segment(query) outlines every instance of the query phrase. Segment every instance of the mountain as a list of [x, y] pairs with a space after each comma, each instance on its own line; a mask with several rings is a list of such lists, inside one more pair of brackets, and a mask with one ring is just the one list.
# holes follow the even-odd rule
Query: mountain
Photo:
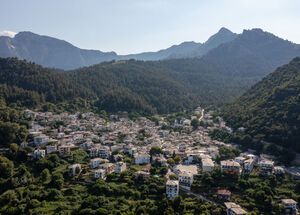
[[38, 35], [30, 32], [20, 32], [12, 38], [4, 36], [0, 36], [0, 57], [17, 57], [20, 59], [25, 59], [47, 67], [51, 67], [65, 69], [72, 69], [99, 63], [104, 61], [108, 61], [119, 58], [114, 52], [103, 52], [94, 50], [90, 50], [80, 49], [65, 41], [50, 37]]
[[231, 42], [225, 43], [212, 50], [202, 57], [203, 64], [209, 65], [215, 70], [222, 71], [222, 73], [233, 76], [257, 77], [259, 79], [270, 73], [279, 66], [287, 63], [292, 59], [300, 55], [300, 45], [282, 39], [272, 34], [259, 29], [254, 29], [250, 30], [245, 30], [233, 40]]
[[147, 52], [136, 54], [122, 55], [118, 55], [114, 52], [104, 52], [93, 50], [80, 49], [65, 41], [47, 36], [43, 36], [29, 32], [21, 32], [17, 34], [13, 38], [6, 36], [0, 36], [0, 57], [17, 57], [20, 59], [25, 59], [36, 63], [46, 67], [65, 69], [68, 70], [100, 63], [105, 61], [118, 60], [127, 60], [131, 59], [148, 61], [152, 61], [177, 58], [183, 58], [200, 57], [202, 56], [212, 49], [222, 44], [231, 41], [237, 36], [227, 29], [222, 28], [219, 32], [211, 37], [208, 41], [203, 44], [194, 42], [184, 42], [156, 52]]
[[206, 42], [202, 44], [202, 46], [190, 53], [190, 57], [197, 57], [199, 58], [203, 56], [215, 48], [216, 48], [221, 45], [232, 41], [239, 36], [236, 34], [230, 31], [230, 30], [223, 27], [215, 34], [209, 38]]
[[184, 42], [178, 45], [174, 45], [166, 49], [160, 50], [156, 52], [147, 52], [136, 54], [125, 55], [120, 58], [122, 59], [133, 59], [138, 60], [153, 61], [166, 59], [171, 58], [185, 58], [190, 57], [193, 52], [202, 46], [202, 44], [191, 41], [192, 42]]
[[280, 67], [266, 77], [261, 81], [255, 85], [247, 92], [233, 103], [226, 108], [225, 117], [230, 125], [231, 125], [235, 128], [241, 127], [245, 127], [248, 134], [265, 139], [266, 140], [297, 151], [300, 152], [300, 57], [294, 59], [288, 64]]

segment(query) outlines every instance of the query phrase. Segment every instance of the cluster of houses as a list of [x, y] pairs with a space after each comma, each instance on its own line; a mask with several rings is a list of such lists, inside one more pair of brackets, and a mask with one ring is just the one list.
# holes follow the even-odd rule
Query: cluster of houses
[[[22, 143], [21, 147], [31, 146], [36, 148], [30, 156], [34, 159], [40, 159], [51, 153], [56, 153], [62, 157], [69, 157], [77, 148], [86, 151], [89, 156], [89, 163], [85, 167], [77, 163], [68, 166], [68, 172], [71, 177], [81, 174], [84, 167], [93, 179], [106, 179], [107, 175], [114, 173], [119, 174], [127, 170], [128, 165], [123, 158], [124, 153], [131, 156], [133, 161], [130, 165], [144, 165], [142, 169], [135, 174], [145, 179], [150, 177], [150, 171], [151, 164], [155, 163], [168, 168], [166, 187], [166, 194], [168, 198], [174, 198], [179, 195], [180, 186], [189, 191], [194, 181], [194, 176], [201, 172], [206, 173], [212, 172], [219, 166], [222, 174], [228, 174], [232, 175], [249, 174], [256, 168], [261, 175], [284, 174], [285, 170], [279, 166], [274, 166], [274, 162], [270, 158], [259, 157], [250, 153], [243, 153], [239, 156], [230, 160], [221, 160], [219, 165], [215, 161], [219, 156], [219, 147], [224, 146], [233, 147], [220, 141], [212, 140], [208, 134], [212, 129], [219, 128], [230, 130], [221, 119], [216, 125], [209, 113], [204, 113], [203, 109], [197, 107], [191, 119], [176, 119], [172, 124], [163, 118], [156, 123], [142, 116], [134, 121], [129, 119], [125, 113], [120, 116], [112, 115], [109, 120], [100, 117], [93, 113], [82, 113], [70, 114], [66, 113], [56, 114], [49, 112], [43, 112], [25, 111], [25, 116], [31, 120], [30, 141]], [[218, 190], [218, 197], [224, 201], [227, 209], [227, 214], [243, 214], [247, 213], [238, 205], [229, 201], [231, 193], [228, 189]], [[193, 129], [191, 125], [192, 119], [198, 119], [210, 126]], [[162, 150], [162, 154], [151, 156], [149, 151], [154, 147], [158, 147]], [[285, 208], [297, 208], [292, 200], [284, 200]], [[168, 158], [180, 157], [180, 162], [176, 164], [168, 164]], [[174, 129], [162, 129], [166, 125]], [[177, 176], [172, 179], [171, 175]], [[182, 128], [179, 133], [178, 128]]]
[[285, 174], [285, 170], [283, 167], [274, 165], [274, 161], [262, 155], [260, 157], [252, 154], [247, 153], [243, 153], [239, 156], [234, 159], [230, 160], [222, 160], [220, 166], [221, 166], [221, 170], [223, 173], [230, 174], [238, 175], [243, 174], [249, 174], [253, 171], [254, 167], [257, 167], [260, 175], [264, 176], [273, 175], [271, 174], [279, 175], [283, 175]]

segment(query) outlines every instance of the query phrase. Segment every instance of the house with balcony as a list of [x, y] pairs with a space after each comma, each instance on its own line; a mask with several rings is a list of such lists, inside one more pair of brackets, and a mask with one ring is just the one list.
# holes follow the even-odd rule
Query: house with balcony
[[187, 189], [191, 189], [190, 188], [193, 182], [193, 174], [189, 172], [181, 172], [183, 173], [179, 173], [178, 177], [180, 185], [181, 185], [187, 188]]
[[265, 159], [263, 160], [261, 160], [258, 164], [260, 172], [260, 174], [264, 176], [273, 174], [274, 168], [274, 161]]
[[94, 158], [90, 160], [90, 167], [94, 169], [94, 168], [98, 168], [102, 162], [104, 160], [100, 158]]
[[237, 162], [233, 160], [225, 160], [221, 161], [221, 172], [225, 174], [236, 175], [240, 175], [242, 171], [241, 165]]

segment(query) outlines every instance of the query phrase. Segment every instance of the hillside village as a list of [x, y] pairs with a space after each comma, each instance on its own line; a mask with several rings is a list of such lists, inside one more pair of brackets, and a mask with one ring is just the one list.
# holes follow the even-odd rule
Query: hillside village
[[[111, 115], [107, 119], [91, 112], [71, 114], [67, 113], [56, 114], [49, 112], [38, 112], [27, 110], [24, 113], [27, 119], [30, 120], [29, 141], [21, 143], [21, 147], [31, 147], [35, 149], [29, 155], [34, 162], [50, 154], [55, 153], [64, 158], [71, 156], [75, 151], [84, 150], [89, 156], [88, 162], [82, 163], [74, 163], [66, 167], [70, 177], [79, 183], [92, 183], [99, 179], [106, 180], [107, 176], [113, 173], [120, 174], [128, 169], [135, 170], [136, 177], [146, 180], [152, 175], [156, 177], [165, 177], [166, 196], [171, 199], [183, 194], [194, 195], [198, 198], [225, 206], [227, 214], [246, 214], [250, 212], [231, 200], [232, 191], [225, 187], [221, 187], [213, 192], [217, 199], [210, 198], [204, 193], [194, 193], [193, 184], [198, 175], [211, 173], [217, 169], [222, 174], [234, 178], [254, 172], [262, 177], [270, 175], [286, 175], [286, 169], [281, 166], [276, 166], [274, 161], [266, 155], [257, 155], [252, 151], [242, 152], [234, 158], [221, 160], [221, 148], [236, 148], [237, 146], [212, 139], [209, 135], [210, 130], [219, 129], [231, 130], [220, 117], [217, 123], [212, 118], [212, 114], [199, 107], [188, 117], [175, 118], [174, 122], [170, 122], [164, 117], [160, 117], [155, 121], [142, 117], [132, 120], [124, 113], [117, 115]], [[283, 207], [285, 214], [298, 214], [297, 201], [290, 199], [281, 199], [278, 203]], [[195, 121], [200, 122], [195, 127]]]

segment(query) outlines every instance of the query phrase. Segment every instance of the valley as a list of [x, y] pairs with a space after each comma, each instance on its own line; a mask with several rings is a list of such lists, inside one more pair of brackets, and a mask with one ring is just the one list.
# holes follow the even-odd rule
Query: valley
[[162, 214], [213, 214], [217, 215], [268, 214], [298, 214], [297, 204], [300, 200], [300, 169], [299, 164], [300, 142], [300, 45], [284, 39], [258, 28], [248, 29], [236, 34], [223, 27], [204, 42], [186, 41], [158, 51], [121, 55], [114, 52], [106, 52], [79, 48], [66, 41], [25, 31], [0, 37], [0, 214]]

